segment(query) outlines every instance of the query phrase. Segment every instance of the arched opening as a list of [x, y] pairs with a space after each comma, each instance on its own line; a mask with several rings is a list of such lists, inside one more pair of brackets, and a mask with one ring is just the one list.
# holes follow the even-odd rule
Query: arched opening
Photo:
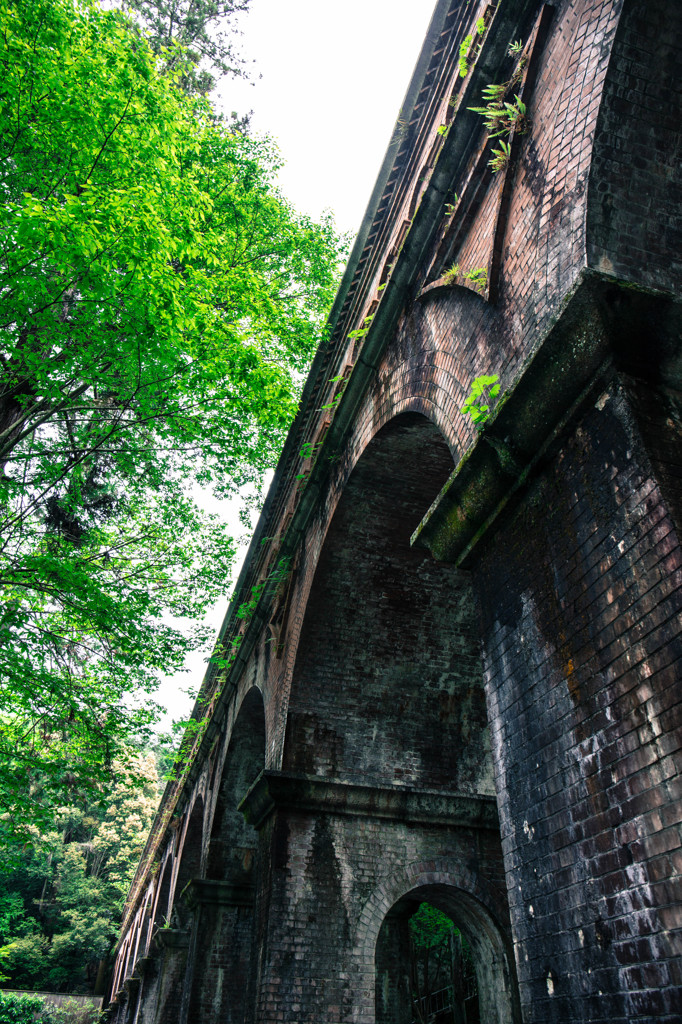
[[[339, 1019], [371, 1020], [374, 1013], [374, 960], [378, 928], [398, 895], [361, 913], [362, 926], [356, 937], [352, 925], [371, 888], [382, 902], [391, 879], [419, 863], [430, 876], [446, 859], [499, 894], [499, 919], [505, 920], [502, 855], [495, 811], [494, 787], [476, 612], [468, 574], [452, 565], [437, 562], [428, 551], [410, 546], [410, 538], [454, 469], [451, 454], [437, 427], [423, 415], [412, 413], [399, 415], [374, 435], [349, 477], [328, 527], [308, 596], [291, 680], [282, 766], [301, 805], [282, 805], [272, 826], [272, 848], [278, 858], [269, 909], [273, 921], [284, 918], [301, 938], [301, 957], [295, 959], [272, 927], [264, 947], [270, 959], [261, 974], [300, 992], [300, 1006], [315, 1006], [318, 999], [343, 1008]], [[488, 918], [475, 912], [441, 906], [428, 894], [423, 897], [451, 917], [473, 953], [488, 945]], [[390, 917], [377, 956], [399, 966], [410, 937], [400, 907]], [[415, 881], [399, 891], [405, 894], [423, 883]], [[485, 968], [475, 971], [480, 991]]]
[[257, 832], [237, 809], [248, 790], [264, 767], [265, 759], [265, 725], [263, 700], [259, 690], [254, 686], [245, 697], [233, 730], [221, 775], [208, 850], [206, 877], [210, 879], [235, 882], [240, 879], [245, 883], [250, 879], [257, 842]]
[[426, 885], [415, 889], [399, 900], [385, 917], [377, 939], [375, 958], [375, 1024], [511, 1024], [519, 1020], [512, 981], [514, 973], [510, 944], [487, 908], [470, 894], [449, 885]]
[[161, 868], [160, 879], [158, 883], [153, 914], [155, 928], [160, 928], [168, 925], [169, 921], [169, 905], [172, 871], [172, 856], [169, 852], [166, 857]]
[[410, 547], [410, 537], [453, 470], [453, 460], [441, 433], [428, 418], [414, 413], [397, 416], [373, 438], [350, 476], [326, 535], [309, 597], [292, 681], [283, 768], [345, 780], [493, 795], [493, 783], [474, 605], [468, 576], [453, 566], [436, 562], [427, 551]]
[[180, 861], [177, 873], [172, 903], [173, 907], [177, 909], [180, 897], [191, 880], [199, 876], [201, 867], [203, 840], [204, 802], [201, 796], [197, 796], [194, 802], [184, 835], [180, 855]]
[[218, 789], [206, 861], [206, 875], [194, 885], [193, 897], [195, 906], [193, 969], [189, 995], [187, 1020], [197, 1024], [213, 1024], [217, 1019], [226, 1024], [242, 1024], [247, 1018], [251, 1001], [254, 900], [254, 872], [258, 843], [258, 833], [237, 809], [246, 793], [265, 766], [265, 723], [263, 699], [259, 690], [254, 686], [244, 698], [234, 725], [222, 767], [216, 773]]

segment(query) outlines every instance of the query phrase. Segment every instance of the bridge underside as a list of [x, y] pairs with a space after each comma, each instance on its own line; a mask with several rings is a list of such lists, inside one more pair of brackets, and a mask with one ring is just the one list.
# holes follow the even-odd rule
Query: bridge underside
[[[330, 323], [330, 343], [318, 353], [222, 635], [225, 662], [208, 673], [196, 713], [205, 726], [186, 747], [188, 769], [167, 791], [129, 898], [112, 983], [111, 1017], [119, 1024], [410, 1024], [416, 1017], [408, 965], [409, 918], [423, 901], [444, 912], [465, 937], [475, 977], [477, 1009], [462, 999], [452, 1012], [458, 1024], [679, 1023], [682, 992], [681, 686], [682, 670], [682, 390], [679, 123], [682, 9], [661, 0], [464, 3], [440, 1]], [[524, 129], [509, 132], [507, 160], [493, 171], [494, 147], [473, 107], [489, 83], [503, 84], [527, 109]], [[497, 374], [503, 396], [480, 433], [459, 413], [474, 378]], [[250, 618], [232, 614], [256, 593]]]

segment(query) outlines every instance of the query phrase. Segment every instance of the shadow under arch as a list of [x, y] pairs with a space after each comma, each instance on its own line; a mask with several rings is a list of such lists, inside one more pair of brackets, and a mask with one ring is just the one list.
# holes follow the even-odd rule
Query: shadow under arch
[[238, 810], [239, 804], [265, 765], [266, 728], [263, 698], [259, 689], [254, 685], [244, 697], [232, 730], [222, 769], [217, 775], [219, 779], [207, 855], [206, 878], [219, 880], [250, 875], [254, 852], [257, 846], [257, 833]]
[[203, 846], [205, 801], [201, 795], [197, 795], [192, 806], [179, 850], [179, 861], [168, 909], [172, 916], [173, 909], [177, 910], [180, 898], [189, 882], [200, 874]]
[[233, 726], [223, 761], [216, 772], [217, 793], [213, 793], [215, 804], [203, 875], [192, 883], [193, 914], [191, 974], [185, 982], [186, 996], [182, 1019], [197, 1024], [213, 1024], [217, 1019], [226, 1024], [241, 1024], [247, 1019], [253, 996], [254, 876], [258, 845], [258, 832], [245, 819], [238, 808], [244, 796], [264, 767], [266, 738], [264, 703], [260, 690], [254, 686], [245, 695]]
[[493, 795], [493, 784], [474, 604], [467, 575], [453, 566], [436, 562], [428, 551], [410, 547], [410, 537], [454, 469], [453, 459], [442, 435], [434, 423], [419, 413], [402, 413], [385, 425], [369, 442], [348, 479], [326, 533], [307, 602], [292, 678], [282, 764], [283, 770], [355, 781]]
[[[178, 847], [174, 868], [169, 887], [167, 905], [167, 922], [155, 932], [158, 950], [157, 966], [154, 979], [146, 979], [144, 996], [146, 1004], [145, 1017], [156, 1024], [178, 1021], [183, 1001], [183, 980], [186, 974], [188, 957], [188, 940], [192, 917], [190, 894], [192, 880], [200, 873], [203, 847], [205, 805], [203, 796], [199, 793], [194, 798]], [[137, 1019], [133, 1012], [130, 1019]], [[173, 862], [169, 858], [168, 867]]]
[[479, 1019], [486, 1024], [520, 1024], [521, 1019], [512, 944], [505, 895], [488, 884], [473, 870], [454, 863], [441, 862], [413, 865], [402, 875], [378, 888], [366, 904], [361, 916], [355, 944], [358, 971], [364, 976], [370, 1004], [361, 1019], [379, 1024], [410, 1024], [413, 1016], [404, 980], [405, 958], [408, 946], [408, 921], [421, 903], [427, 902], [447, 915], [466, 938], [472, 951], [477, 983]]
[[173, 863], [172, 853], [168, 853], [163, 860], [156, 892], [153, 911], [155, 928], [159, 928], [168, 924], [170, 910], [169, 903]]

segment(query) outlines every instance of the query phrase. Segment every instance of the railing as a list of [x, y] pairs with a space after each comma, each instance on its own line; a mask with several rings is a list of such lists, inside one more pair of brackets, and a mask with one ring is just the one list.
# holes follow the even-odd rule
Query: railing
[[438, 1015], [448, 1012], [452, 1015], [453, 1005], [453, 989], [451, 985], [432, 993], [419, 999], [417, 1005], [420, 1015], [419, 1019], [415, 1018], [411, 1024], [422, 1024], [422, 1020], [430, 1022]]
[[[449, 1024], [454, 1018], [454, 990], [452, 986], [447, 986], [419, 999], [417, 1005], [420, 1016], [412, 1019], [411, 1024], [440, 1024], [445, 1022]], [[476, 977], [474, 971], [466, 971], [462, 977], [463, 991], [462, 997], [465, 1009], [477, 996], [477, 990]], [[474, 1017], [478, 1020], [477, 1012]]]

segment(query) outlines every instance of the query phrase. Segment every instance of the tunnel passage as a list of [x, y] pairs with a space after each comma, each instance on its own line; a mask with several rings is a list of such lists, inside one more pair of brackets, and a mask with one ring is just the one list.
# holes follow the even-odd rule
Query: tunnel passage
[[[376, 985], [375, 990], [376, 1024], [410, 1024], [421, 1019], [443, 1024], [510, 1024], [519, 1020], [511, 944], [487, 907], [469, 893], [450, 885], [419, 886], [399, 900], [386, 915], [378, 936], [375, 954]], [[437, 937], [439, 922], [423, 911], [425, 906], [445, 916], [453, 926], [452, 934]], [[424, 955], [428, 942], [432, 942], [430, 955]]]
[[482, 678], [473, 602], [467, 576], [453, 566], [437, 563], [428, 552], [410, 548], [410, 537], [452, 471], [454, 463], [441, 433], [427, 418], [417, 414], [400, 414], [371, 440], [351, 475], [328, 530], [309, 597], [293, 676], [283, 768], [353, 781], [454, 790], [466, 793], [493, 794]]

